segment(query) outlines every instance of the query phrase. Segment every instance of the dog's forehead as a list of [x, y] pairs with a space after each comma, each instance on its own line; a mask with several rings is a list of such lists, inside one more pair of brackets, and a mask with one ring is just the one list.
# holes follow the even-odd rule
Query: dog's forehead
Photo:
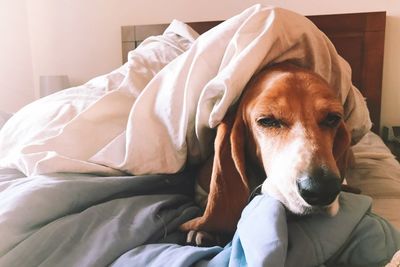
[[315, 109], [320, 109], [328, 105], [332, 105], [334, 103], [339, 106], [341, 106], [335, 92], [328, 84], [325, 80], [318, 75], [310, 71], [297, 68], [273, 68], [273, 69], [260, 72], [249, 87], [246, 96], [245, 105], [249, 104], [253, 107], [259, 105], [265, 105], [265, 103], [273, 103], [275, 106], [285, 108], [286, 106], [301, 105], [308, 105], [311, 109], [311, 104]]
[[279, 69], [263, 72], [265, 73], [260, 73], [255, 85], [256, 89], [260, 95], [263, 95], [271, 97], [292, 96], [308, 96], [326, 98], [336, 98], [335, 94], [326, 81], [315, 73], [302, 69], [288, 70], [284, 69], [284, 70]]

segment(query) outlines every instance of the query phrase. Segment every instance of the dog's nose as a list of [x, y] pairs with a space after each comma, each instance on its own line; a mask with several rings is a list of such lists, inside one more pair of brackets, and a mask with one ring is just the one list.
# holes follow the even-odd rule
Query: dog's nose
[[325, 169], [319, 168], [310, 173], [312, 174], [304, 177], [297, 182], [298, 189], [301, 196], [308, 204], [312, 205], [325, 206], [331, 204], [335, 200], [339, 193], [341, 189], [339, 179], [336, 175], [329, 171]]

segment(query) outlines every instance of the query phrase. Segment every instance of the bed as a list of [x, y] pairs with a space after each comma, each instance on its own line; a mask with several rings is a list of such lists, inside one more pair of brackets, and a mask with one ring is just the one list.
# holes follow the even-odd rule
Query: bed
[[[357, 149], [362, 146], [362, 150], [369, 151], [368, 146], [363, 147], [364, 144], [370, 144], [372, 151], [376, 150], [379, 153], [390, 153], [378, 136], [381, 128], [380, 122], [383, 64], [386, 12], [355, 13], [331, 15], [324, 15], [308, 16], [329, 38], [333, 43], [341, 56], [345, 58], [350, 65], [352, 70], [352, 82], [362, 93], [365, 96], [371, 119], [373, 124], [372, 131], [355, 150], [361, 157], [362, 152]], [[400, 227], [399, 217], [396, 219], [400, 202], [395, 205], [387, 205], [386, 201], [397, 197], [398, 193], [381, 194], [374, 190], [374, 185], [370, 185], [371, 181], [366, 178], [363, 179], [355, 170], [355, 177], [349, 178], [349, 183], [353, 186], [357, 187], [367, 194], [375, 197], [374, 209], [379, 213], [390, 219], [397, 227]], [[159, 24], [155, 25], [145, 25], [121, 26], [121, 35], [122, 57], [123, 63], [127, 61], [129, 51], [135, 48], [147, 37], [160, 34], [168, 27], [168, 24]], [[193, 22], [188, 24], [199, 33], [203, 33], [213, 27], [221, 23], [221, 21], [210, 21], [206, 22]], [[386, 160], [389, 165], [398, 165], [392, 156], [388, 154]], [[388, 180], [396, 180], [398, 173]], [[385, 176], [381, 174], [376, 177]], [[395, 188], [398, 188], [395, 182]], [[383, 195], [387, 196], [386, 200]], [[357, 169], [360, 164], [355, 167]]]
[[[153, 107], [137, 107], [134, 112], [142, 114], [138, 125], [131, 121], [132, 103], [147, 98], [135, 89], [158, 84], [148, 76], [157, 70], [146, 68], [148, 62], [137, 54], [147, 45], [156, 48], [169, 25], [123, 26], [121, 30], [124, 65], [108, 74], [97, 77], [87, 83], [39, 100], [15, 114], [0, 131], [0, 143], [3, 149], [0, 153], [0, 163], [4, 165], [0, 170], [0, 231], [2, 238], [0, 245], [0, 266], [193, 266], [256, 266], [268, 263], [272, 266], [354, 266], [381, 266], [390, 260], [400, 241], [395, 227], [400, 228], [400, 165], [377, 134], [380, 129], [380, 108], [385, 22], [386, 12], [313, 16], [309, 17], [334, 43], [338, 51], [352, 66], [351, 79], [366, 98], [373, 127], [354, 147], [355, 163], [347, 180], [350, 185], [361, 189], [364, 194], [373, 198], [371, 212], [370, 207], [371, 201], [369, 197], [344, 194], [344, 212], [334, 220], [325, 219], [296, 222], [286, 225], [286, 220], [282, 213], [271, 221], [250, 212], [255, 204], [266, 212], [278, 212], [263, 204], [267, 203], [279, 208], [279, 204], [261, 197], [250, 203], [233, 241], [225, 247], [198, 248], [184, 245], [185, 235], [177, 230], [179, 225], [199, 214], [200, 210], [193, 202], [193, 169], [169, 164], [165, 172], [145, 175], [158, 159], [145, 156], [146, 141], [133, 148], [120, 140], [130, 134], [137, 138], [139, 134], [126, 129], [129, 124], [142, 128], [150, 124], [153, 109], [163, 113], [174, 113], [174, 109], [165, 107], [160, 101], [172, 96], [162, 95]], [[151, 55], [159, 61], [157, 67], [172, 76], [175, 72], [168, 71], [166, 62], [180, 63], [179, 54], [188, 48], [196, 35], [193, 30], [201, 34], [222, 22], [188, 22], [192, 29], [183, 31], [186, 39], [182, 38], [173, 46], [173, 54], [166, 56], [156, 51]], [[136, 149], [141, 165], [135, 167], [136, 176], [129, 175], [129, 166], [119, 167], [109, 155], [117, 154], [116, 148], [123, 150]], [[188, 160], [190, 164], [199, 164], [201, 154], [209, 151], [196, 150], [196, 144], [187, 143], [183, 148], [196, 152], [189, 161], [187, 153], [171, 154], [162, 147], [157, 147], [155, 154], [165, 153], [167, 160]], [[265, 231], [265, 224], [276, 230], [274, 241], [274, 249], [267, 258], [250, 251], [260, 252], [254, 246], [258, 245], [266, 255], [264, 238], [256, 238]], [[170, 131], [181, 138], [181, 131], [153, 128], [156, 130], [144, 132], [141, 140], [159, 142]], [[16, 143], [22, 146], [23, 157], [13, 158], [3, 151], [14, 149]], [[324, 236], [316, 241], [303, 233], [312, 229]], [[94, 152], [99, 141], [109, 143], [98, 154]], [[131, 80], [125, 79], [131, 66], [136, 69]], [[355, 226], [342, 232], [343, 220]], [[321, 231], [320, 220], [325, 224], [335, 231]], [[62, 144], [63, 157], [54, 158], [58, 148]], [[90, 155], [90, 163], [85, 162], [81, 150]], [[37, 141], [29, 146], [21, 141], [30, 139]], [[102, 133], [113, 129], [112, 138]], [[28, 115], [35, 117], [32, 123], [26, 122]], [[292, 247], [296, 242], [301, 242], [300, 250]], [[68, 127], [60, 127], [60, 122], [70, 122]], [[160, 50], [172, 40], [162, 41]], [[46, 149], [45, 158], [40, 158], [42, 148]], [[175, 22], [180, 31], [186, 26]], [[261, 7], [255, 6], [253, 11], [258, 13]], [[207, 138], [208, 131], [198, 133]], [[164, 77], [169, 83], [178, 82]], [[58, 115], [49, 119], [49, 113]], [[59, 138], [67, 133], [68, 139]], [[383, 244], [378, 238], [385, 236]], [[148, 90], [147, 95], [156, 94]], [[340, 245], [334, 244], [340, 238]], [[373, 245], [373, 251], [368, 250]]]

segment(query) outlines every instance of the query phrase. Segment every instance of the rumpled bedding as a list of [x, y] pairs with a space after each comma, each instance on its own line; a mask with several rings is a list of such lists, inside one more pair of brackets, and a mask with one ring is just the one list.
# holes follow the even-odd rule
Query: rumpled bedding
[[232, 242], [225, 247], [202, 248], [182, 245], [185, 235], [177, 230], [180, 224], [198, 215], [200, 210], [192, 201], [190, 194], [193, 185], [187, 182], [194, 176], [190, 171], [172, 175], [126, 176], [105, 177], [86, 174], [65, 174], [41, 175], [25, 177], [22, 173], [4, 168], [0, 173], [0, 266], [124, 266], [322, 266], [383, 266], [400, 247], [400, 235], [387, 221], [370, 212], [371, 198], [342, 192], [340, 200], [341, 208], [339, 214], [333, 218], [318, 216], [298, 219], [288, 218], [281, 203], [266, 195], [256, 196], [244, 210]]
[[[284, 208], [279, 202], [265, 195], [257, 196], [245, 209], [232, 242], [225, 247], [200, 248], [182, 245], [186, 236], [177, 230], [178, 225], [196, 216], [201, 210], [192, 203], [193, 179], [194, 173], [189, 171], [173, 175], [102, 177], [85, 174], [65, 174], [42, 175], [26, 177], [18, 170], [0, 169], [0, 266], [202, 266], [383, 266], [400, 246], [399, 233], [385, 220], [371, 212], [371, 198], [343, 193], [340, 200], [341, 210], [336, 218], [328, 218], [319, 216], [298, 220], [287, 218]], [[385, 197], [386, 190], [390, 190], [388, 198], [393, 197], [400, 180], [391, 174], [400, 173], [400, 167], [378, 136], [370, 132], [353, 148], [357, 161], [349, 182], [374, 197], [373, 210], [379, 214], [388, 214], [387, 209], [395, 211], [398, 206], [376, 207], [376, 202]], [[398, 212], [392, 212], [389, 218], [395, 226], [399, 219]], [[385, 185], [374, 192], [369, 182]], [[368, 180], [365, 170], [376, 174]]]
[[388, 148], [377, 135], [370, 132], [363, 137], [362, 141], [352, 148], [356, 161], [354, 168], [350, 170], [347, 181], [349, 185], [361, 189], [364, 194], [370, 196], [374, 199], [372, 207], [373, 212], [385, 217], [398, 229], [400, 229], [400, 169], [398, 160], [391, 153]]
[[[212, 130], [222, 118], [225, 112], [238, 98], [243, 86], [251, 76], [264, 65], [287, 60], [314, 69], [328, 80], [338, 92], [346, 109], [347, 122], [352, 130], [353, 142], [357, 141], [369, 130], [370, 123], [363, 99], [351, 84], [348, 65], [339, 57], [325, 37], [304, 18], [287, 10], [266, 8], [256, 5], [200, 37], [184, 24], [177, 21], [161, 36], [150, 38], [130, 54], [128, 63], [107, 75], [96, 78], [84, 85], [66, 90], [32, 103], [15, 114], [0, 131], [0, 197], [0, 266], [286, 266], [381, 266], [390, 260], [395, 251], [400, 249], [400, 234], [384, 219], [371, 212], [371, 201], [369, 197], [343, 193], [340, 198], [341, 208], [337, 217], [331, 218], [320, 216], [297, 219], [288, 217], [282, 204], [266, 195], [256, 196], [244, 210], [233, 240], [225, 247], [200, 248], [182, 245], [186, 235], [178, 231], [178, 226], [202, 212], [193, 202], [193, 172], [184, 166], [200, 161], [208, 154], [213, 135]], [[398, 165], [387, 165], [385, 160], [375, 168], [400, 170]], [[182, 169], [180, 173], [133, 176], [125, 174], [160, 173], [176, 172]], [[359, 145], [366, 145], [358, 153], [374, 150], [362, 140]], [[316, 51], [325, 53], [317, 56]]]
[[[129, 266], [129, 263], [134, 263], [140, 266], [182, 266], [182, 263], [197, 266], [333, 266], [381, 266], [386, 263], [400, 246], [400, 234], [385, 221], [370, 212], [371, 199], [365, 196], [343, 193], [340, 200], [341, 206], [341, 211], [334, 219], [322, 216], [314, 216], [299, 220], [287, 219], [284, 208], [280, 202], [266, 195], [258, 196], [246, 207], [239, 222], [237, 230], [232, 242], [223, 248], [201, 248], [182, 246], [171, 244], [146, 245], [133, 249], [119, 258], [112, 266]], [[176, 258], [172, 255], [182, 255]]]
[[101, 177], [84, 174], [57, 174], [45, 176], [34, 176], [26, 177], [21, 173], [9, 169], [0, 171], [0, 266], [21, 266], [107, 266], [128, 250], [143, 244], [160, 242], [168, 232], [176, 231], [177, 226], [197, 214], [198, 208], [194, 206], [189, 197], [179, 193], [188, 178], [182, 175], [168, 176], [143, 176]]
[[0, 133], [0, 167], [15, 168], [28, 175], [62, 172], [93, 173], [105, 175], [168, 173], [177, 173], [187, 165], [201, 162], [211, 153], [215, 128], [223, 118], [226, 112], [238, 99], [245, 85], [255, 72], [267, 65], [287, 61], [313, 70], [326, 79], [343, 103], [345, 111], [345, 119], [355, 144], [370, 128], [371, 124], [364, 98], [352, 84], [350, 67], [337, 53], [330, 41], [316, 26], [303, 16], [284, 9], [255, 5], [199, 36], [185, 24], [175, 21], [162, 36], [152, 37], [130, 53], [128, 63], [107, 75], [99, 77], [81, 86], [75, 87], [41, 99], [23, 108], [6, 124]]

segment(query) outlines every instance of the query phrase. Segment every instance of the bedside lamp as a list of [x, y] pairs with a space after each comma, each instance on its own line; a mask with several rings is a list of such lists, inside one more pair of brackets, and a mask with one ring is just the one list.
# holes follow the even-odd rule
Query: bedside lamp
[[69, 79], [67, 75], [48, 75], [46, 76], [40, 76], [40, 97], [43, 97], [54, 93], [61, 90], [69, 87]]

